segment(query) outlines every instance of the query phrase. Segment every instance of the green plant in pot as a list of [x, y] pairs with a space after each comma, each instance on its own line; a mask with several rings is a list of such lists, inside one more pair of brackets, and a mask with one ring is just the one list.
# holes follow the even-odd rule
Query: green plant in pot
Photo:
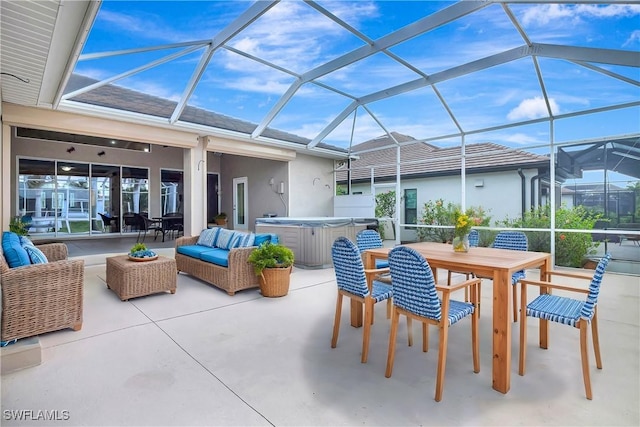
[[261, 293], [266, 297], [277, 297], [284, 296], [288, 293], [290, 281], [290, 275], [294, 259], [294, 255], [293, 251], [284, 245], [267, 242], [257, 248], [249, 255], [248, 262], [252, 264], [256, 275], [260, 277], [260, 283]]
[[223, 212], [220, 213], [214, 217], [214, 220], [217, 225], [225, 225], [227, 222], [227, 214]]

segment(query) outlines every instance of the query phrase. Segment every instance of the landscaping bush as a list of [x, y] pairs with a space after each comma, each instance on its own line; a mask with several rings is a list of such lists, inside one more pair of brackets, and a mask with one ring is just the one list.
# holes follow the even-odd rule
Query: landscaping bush
[[[432, 228], [420, 227], [416, 230], [419, 241], [429, 241], [446, 243], [451, 242], [454, 236], [455, 212], [461, 210], [460, 206], [451, 202], [445, 202], [442, 198], [431, 202], [431, 200], [424, 204], [419, 222], [421, 224], [427, 225], [450, 226], [452, 228]], [[488, 226], [491, 219], [483, 208], [479, 207], [470, 207], [465, 212], [471, 219], [474, 226]]]
[[[591, 233], [557, 232], [555, 239], [556, 264], [560, 266], [575, 267], [581, 268], [586, 255], [594, 254], [600, 242], [593, 242]], [[593, 229], [595, 222], [601, 219], [602, 215], [588, 212], [582, 205], [571, 208], [563, 206], [556, 211], [556, 229]], [[495, 224], [511, 228], [550, 228], [550, 206], [543, 206], [526, 213], [523, 219], [506, 219]], [[524, 231], [528, 239], [529, 251], [550, 252], [549, 232]]]

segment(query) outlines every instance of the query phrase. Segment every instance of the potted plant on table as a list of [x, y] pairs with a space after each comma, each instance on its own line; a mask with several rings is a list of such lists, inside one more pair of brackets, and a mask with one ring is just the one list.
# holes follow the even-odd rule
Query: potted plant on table
[[130, 260], [135, 261], [149, 261], [157, 259], [158, 255], [153, 251], [149, 250], [143, 243], [137, 243], [132, 246], [128, 255]]
[[469, 248], [469, 233], [471, 229], [471, 223], [470, 219], [468, 215], [458, 210], [454, 211], [454, 216], [455, 224], [454, 229], [453, 248], [455, 252], [468, 252]]
[[266, 297], [279, 297], [287, 295], [290, 283], [290, 275], [294, 259], [294, 255], [293, 251], [284, 245], [267, 242], [252, 251], [247, 261], [253, 265], [255, 274], [260, 277], [260, 287], [262, 295]]

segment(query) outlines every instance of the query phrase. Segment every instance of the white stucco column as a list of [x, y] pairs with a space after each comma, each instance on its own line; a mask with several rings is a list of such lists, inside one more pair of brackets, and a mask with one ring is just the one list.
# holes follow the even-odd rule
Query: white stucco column
[[206, 174], [207, 170], [206, 155], [206, 138], [199, 137], [197, 146], [189, 149], [184, 148], [184, 187], [183, 202], [184, 224], [184, 236], [198, 235], [202, 229], [206, 228]]
[[10, 158], [11, 146], [11, 127], [7, 125], [2, 124], [2, 131], [0, 137], [0, 174], [1, 178], [0, 183], [0, 222], [3, 230], [8, 230], [11, 216], [11, 171], [11, 162]]

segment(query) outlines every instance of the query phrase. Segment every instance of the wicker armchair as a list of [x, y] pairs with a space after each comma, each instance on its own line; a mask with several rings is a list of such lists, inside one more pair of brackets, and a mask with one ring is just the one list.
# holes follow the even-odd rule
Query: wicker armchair
[[36, 246], [47, 256], [49, 262], [45, 264], [36, 264], [10, 269], [0, 247], [0, 284], [2, 295], [1, 340], [6, 341], [39, 335], [48, 332], [69, 328], [80, 330], [82, 326], [83, 304], [84, 260], [67, 260], [68, 250], [64, 243], [53, 243]]

